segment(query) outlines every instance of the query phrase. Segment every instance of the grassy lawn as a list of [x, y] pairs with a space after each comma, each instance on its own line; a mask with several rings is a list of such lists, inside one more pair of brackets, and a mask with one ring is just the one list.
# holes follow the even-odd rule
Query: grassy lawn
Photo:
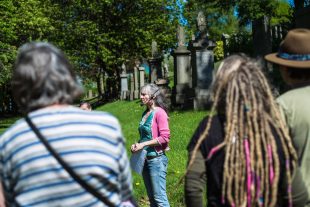
[[[169, 122], [171, 133], [171, 139], [170, 146], [171, 150], [166, 153], [169, 160], [167, 179], [167, 190], [169, 201], [172, 207], [180, 207], [184, 206], [184, 190], [183, 184], [177, 185], [180, 177], [184, 174], [187, 160], [187, 154], [186, 147], [192, 135], [198, 124], [206, 114], [206, 111], [172, 111], [169, 115]], [[140, 106], [139, 101], [117, 101], [97, 108], [96, 110], [107, 111], [116, 116], [120, 121], [124, 135], [127, 141], [126, 145], [128, 152], [129, 157], [130, 155], [130, 145], [139, 140], [138, 126], [142, 113], [145, 108]], [[145, 188], [143, 182], [142, 177], [134, 173], [133, 174], [133, 184], [135, 196], [139, 202], [140, 206], [143, 207], [147, 206], [147, 197]], [[19, 118], [15, 117], [14, 118], [4, 119], [0, 119], [0, 134]]]
[[0, 121], [0, 134], [1, 134], [9, 127], [17, 120], [21, 117], [11, 117], [9, 118], [1, 118]]

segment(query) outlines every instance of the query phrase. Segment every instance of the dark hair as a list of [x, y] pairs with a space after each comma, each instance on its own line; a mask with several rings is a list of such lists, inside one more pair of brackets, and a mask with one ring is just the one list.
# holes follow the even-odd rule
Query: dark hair
[[155, 84], [151, 83], [141, 87], [141, 92], [144, 92], [150, 96], [150, 98], [154, 100], [155, 105], [162, 108], [168, 113], [168, 106], [165, 95], [161, 92], [160, 88]]
[[81, 101], [79, 107], [83, 106], [81, 105], [86, 105], [88, 109], [92, 109], [92, 107], [90, 103], [86, 101], [82, 101], [82, 103]]
[[310, 80], [310, 68], [308, 69], [304, 69], [304, 68], [302, 69], [298, 68], [286, 67], [288, 70], [288, 74], [291, 79], [302, 80], [306, 80], [304, 81]]
[[21, 109], [22, 111], [27, 112], [54, 104], [70, 104], [81, 95], [83, 91], [76, 78], [71, 65], [65, 55], [61, 51], [51, 44], [42, 42], [32, 42], [24, 45], [19, 49], [19, 53], [16, 60], [12, 80], [12, 87], [14, 99]]

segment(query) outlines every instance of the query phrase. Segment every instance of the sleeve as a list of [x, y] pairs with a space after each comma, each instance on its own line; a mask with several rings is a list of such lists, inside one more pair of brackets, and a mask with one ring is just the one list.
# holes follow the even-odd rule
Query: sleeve
[[166, 144], [170, 141], [170, 132], [168, 120], [168, 116], [166, 112], [162, 109], [155, 114], [156, 115], [155, 120], [157, 125], [158, 131], [158, 136], [154, 138], [158, 141], [159, 145]]
[[279, 99], [276, 99], [277, 104], [280, 112], [280, 114], [282, 118], [287, 125], [289, 124], [288, 116], [289, 112], [288, 112], [286, 107], [285, 106], [285, 105], [282, 100], [283, 99], [277, 98]]
[[1, 206], [5, 207], [6, 206], [5, 203], [5, 198], [4, 194], [5, 194], [3, 187], [4, 184], [3, 180], [4, 176], [3, 167], [3, 154], [2, 156], [3, 149], [3, 145], [2, 143], [3, 137], [0, 136], [0, 147], [1, 151], [0, 156], [0, 176], [1, 180], [0, 185], [0, 206], [3, 207]]
[[[186, 206], [189, 207], [203, 207], [203, 198], [204, 198], [203, 194], [206, 184], [206, 169], [203, 156], [202, 156], [200, 149], [197, 153], [193, 164], [189, 170], [185, 177], [185, 198]], [[188, 162], [189, 162], [192, 156], [192, 152], [189, 153]]]

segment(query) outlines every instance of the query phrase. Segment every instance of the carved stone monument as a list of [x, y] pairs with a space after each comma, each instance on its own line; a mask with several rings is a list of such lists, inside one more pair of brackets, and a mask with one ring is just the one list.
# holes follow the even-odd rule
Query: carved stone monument
[[134, 99], [138, 99], [139, 97], [139, 81], [138, 77], [139, 75], [139, 71], [140, 61], [138, 60], [135, 61], [134, 72]]
[[174, 63], [174, 85], [172, 91], [172, 101], [173, 105], [178, 107], [185, 108], [191, 107], [192, 100], [193, 94], [191, 89], [191, 79], [192, 73], [191, 75], [190, 60], [190, 51], [186, 49], [185, 42], [185, 32], [183, 27], [179, 26], [177, 31], [178, 45], [177, 49], [173, 51]]
[[140, 88], [145, 85], [145, 68], [141, 66], [139, 68], [139, 82]]
[[197, 18], [197, 24], [198, 34], [191, 42], [189, 47], [191, 52], [191, 57], [192, 79], [191, 85], [195, 90], [194, 109], [204, 109], [208, 107], [209, 88], [212, 82], [213, 77], [214, 61], [214, 55], [213, 50], [216, 45], [213, 41], [209, 40], [207, 30], [207, 23], [204, 14], [201, 12], [199, 12]]
[[123, 62], [121, 69], [122, 67], [122, 72], [120, 76], [121, 80], [121, 92], [120, 99], [122, 100], [126, 100], [128, 92], [128, 76], [126, 72], [126, 67], [124, 63]]
[[152, 41], [152, 45], [151, 50], [152, 57], [148, 59], [148, 61], [150, 68], [149, 79], [150, 83], [154, 83], [157, 79], [161, 79], [162, 78], [162, 74], [161, 65], [162, 58], [159, 52], [158, 53], [157, 43], [156, 41]]

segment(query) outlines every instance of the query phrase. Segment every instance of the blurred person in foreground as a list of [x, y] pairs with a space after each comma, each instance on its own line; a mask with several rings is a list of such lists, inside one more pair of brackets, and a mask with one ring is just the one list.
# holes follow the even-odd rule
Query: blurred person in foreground
[[90, 103], [85, 101], [84, 101], [80, 103], [79, 107], [83, 110], [91, 111], [92, 109], [92, 107]]
[[[290, 90], [278, 97], [277, 102], [279, 103], [282, 114], [290, 131], [294, 146], [296, 148], [298, 159], [298, 163], [301, 169], [301, 172], [310, 197], [310, 33], [310, 29], [294, 29], [289, 31], [285, 38], [280, 44], [279, 51], [265, 56], [266, 60], [277, 65], [281, 73], [281, 75], [286, 84], [290, 87]], [[310, 207], [310, 198], [309, 199], [306, 206]]]
[[[189, 158], [187, 173], [185, 179], [185, 189], [186, 205], [196, 207], [203, 206], [202, 197], [202, 186], [207, 185], [207, 206], [230, 206], [234, 207], [245, 206], [249, 207], [260, 206], [291, 206], [304, 206], [307, 199], [307, 192], [302, 180], [297, 164], [297, 155], [287, 131], [267, 81], [258, 62], [244, 55], [240, 54], [231, 56], [223, 60], [216, 74], [213, 84], [212, 95], [213, 106], [208, 116], [202, 120], [195, 132], [188, 146]], [[206, 173], [206, 181], [202, 178]]]
[[[15, 100], [19, 107], [30, 119], [49, 143], [68, 165], [85, 181], [92, 186], [114, 206], [122, 206], [123, 201], [128, 201], [132, 196], [132, 182], [130, 169], [120, 125], [116, 117], [104, 112], [89, 112], [70, 105], [77, 98], [82, 94], [82, 90], [78, 83], [72, 68], [64, 54], [58, 49], [49, 43], [33, 42], [24, 45], [20, 48], [13, 73], [12, 86]], [[0, 138], [0, 160], [0, 173], [7, 206], [107, 206], [78, 184], [49, 152], [23, 118], [9, 128]]]

